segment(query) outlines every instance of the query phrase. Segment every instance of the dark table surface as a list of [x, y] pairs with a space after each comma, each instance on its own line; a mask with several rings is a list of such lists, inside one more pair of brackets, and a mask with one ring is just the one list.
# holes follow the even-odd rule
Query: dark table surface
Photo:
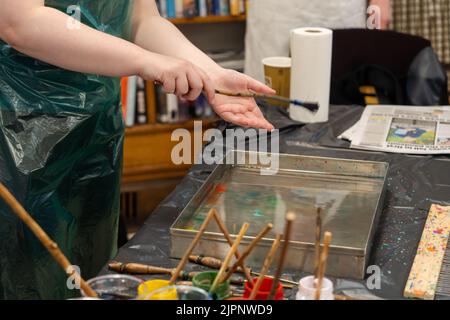
[[[362, 151], [349, 149], [349, 143], [335, 138], [359, 120], [364, 108], [358, 106], [330, 106], [330, 122], [323, 124], [303, 124], [290, 120], [285, 109], [262, 104], [262, 109], [266, 116], [280, 131], [280, 153], [319, 156], [387, 162], [390, 166], [387, 181], [387, 190], [384, 206], [376, 232], [369, 264], [379, 266], [381, 273], [380, 288], [367, 290], [367, 280], [361, 281], [342, 279], [334, 279], [336, 292], [353, 296], [379, 297], [389, 299], [401, 299], [402, 295], [430, 207], [432, 203], [450, 205], [450, 158], [446, 156], [421, 156]], [[170, 239], [169, 228], [215, 167], [206, 165], [195, 165], [172, 193], [158, 206], [135, 236], [121, 249], [114, 260], [122, 262], [135, 262], [170, 268], [175, 267], [180, 260], [170, 258]], [[294, 270], [286, 270], [283, 276], [297, 281], [305, 274]], [[203, 270], [203, 268], [189, 263], [186, 270]], [[287, 298], [294, 298], [296, 289], [286, 293]], [[232, 127], [221, 122], [219, 128], [224, 129]], [[105, 266], [101, 273], [110, 273]], [[146, 280], [156, 276], [142, 276]], [[374, 285], [373, 279], [369, 282]]]

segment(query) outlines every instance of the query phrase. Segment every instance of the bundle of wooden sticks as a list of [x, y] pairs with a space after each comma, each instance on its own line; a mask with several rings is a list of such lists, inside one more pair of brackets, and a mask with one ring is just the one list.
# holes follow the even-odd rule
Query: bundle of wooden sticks
[[[238, 248], [249, 227], [248, 223], [244, 223], [234, 242], [228, 230], [215, 209], [211, 209], [195, 237], [184, 254], [178, 265], [175, 269], [170, 269], [131, 263], [123, 264], [115, 262], [109, 264], [110, 269], [119, 272], [142, 274], [166, 274], [171, 275], [171, 284], [180, 278], [184, 280], [192, 279], [196, 272], [187, 273], [183, 271], [185, 265], [189, 262], [219, 270], [209, 292], [213, 294], [219, 285], [229, 279], [231, 283], [241, 285], [245, 282], [249, 283], [253, 286], [249, 299], [254, 300], [265, 278], [273, 279], [273, 284], [268, 299], [273, 299], [280, 282], [284, 287], [292, 289], [298, 283], [281, 277], [285, 262], [292, 230], [292, 226], [296, 216], [292, 213], [288, 213], [286, 217], [284, 233], [277, 235], [263, 263], [261, 271], [257, 273], [245, 265], [245, 259], [249, 256], [260, 241], [265, 236], [272, 230], [273, 225], [269, 223], [254, 238], [241, 254]], [[204, 234], [209, 224], [212, 220], [216, 222], [228, 243], [230, 247], [223, 261], [217, 258], [194, 255], [192, 253]], [[329, 247], [331, 240], [331, 233], [325, 231], [323, 247], [321, 244], [322, 226], [321, 208], [317, 210], [316, 228], [315, 257], [316, 299], [320, 299], [321, 289], [325, 273]], [[281, 249], [275, 274], [271, 276], [267, 274], [281, 245]], [[234, 273], [242, 273], [245, 279], [233, 277]], [[342, 300], [347, 300], [347, 297], [336, 297]], [[236, 261], [230, 264], [234, 256]], [[251, 278], [257, 276], [256, 282]]]

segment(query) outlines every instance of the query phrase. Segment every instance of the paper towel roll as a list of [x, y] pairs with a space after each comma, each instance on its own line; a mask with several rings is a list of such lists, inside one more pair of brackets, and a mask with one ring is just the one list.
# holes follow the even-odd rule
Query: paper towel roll
[[290, 115], [291, 119], [302, 122], [309, 123], [328, 122], [330, 91], [332, 51], [332, 30], [323, 28], [300, 28], [291, 30], [291, 50], [292, 60], [291, 83], [291, 99], [297, 99], [310, 102], [319, 102], [319, 111], [314, 113], [295, 105], [290, 105]]

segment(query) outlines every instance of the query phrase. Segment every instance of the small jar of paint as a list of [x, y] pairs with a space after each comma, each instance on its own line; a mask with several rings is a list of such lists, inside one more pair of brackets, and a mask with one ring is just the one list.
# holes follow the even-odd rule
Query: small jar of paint
[[[137, 296], [137, 289], [143, 281], [143, 280], [133, 276], [117, 274], [113, 274], [111, 275], [105, 275], [93, 278], [87, 281], [87, 283], [98, 295], [100, 299], [105, 300], [134, 300]], [[80, 291], [85, 298], [87, 296], [83, 290]]]
[[[265, 277], [263, 280], [261, 285], [255, 297], [255, 300], [268, 300], [269, 295], [274, 282], [275, 281], [271, 278]], [[245, 283], [244, 290], [245, 288], [244, 294], [244, 298], [249, 298], [251, 294], [254, 284], [257, 282], [258, 278], [253, 278], [252, 281], [252, 285], [248, 282]], [[283, 300], [284, 298], [283, 287], [281, 283], [278, 283], [278, 286], [275, 293], [274, 300]]]
[[145, 282], [144, 282], [139, 286], [137, 290], [138, 292], [138, 299], [143, 300], [145, 300], [148, 295], [157, 290], [171, 285], [170, 281], [166, 280], [156, 279], [154, 280], [149, 280]]
[[[214, 281], [218, 273], [219, 272], [212, 271], [210, 272], [203, 272], [199, 273], [193, 277], [192, 282], [195, 287], [202, 289], [209, 292]], [[227, 299], [230, 295], [230, 284], [229, 280], [228, 280], [217, 286], [214, 296], [214, 299], [219, 300], [223, 300]]]
[[[316, 284], [316, 280], [314, 276], [310, 276], [301, 279], [299, 283], [299, 290], [296, 296], [296, 300], [315, 300], [316, 290], [317, 292]], [[333, 291], [334, 289], [332, 281], [324, 277], [322, 284], [321, 292], [320, 296], [320, 300], [334, 300], [334, 296]]]
[[178, 285], [172, 286], [162, 288], [155, 291], [149, 294], [145, 299], [146, 300], [196, 300], [194, 301], [203, 300], [210, 300], [209, 294], [204, 290], [196, 287], [188, 286], [183, 286]]

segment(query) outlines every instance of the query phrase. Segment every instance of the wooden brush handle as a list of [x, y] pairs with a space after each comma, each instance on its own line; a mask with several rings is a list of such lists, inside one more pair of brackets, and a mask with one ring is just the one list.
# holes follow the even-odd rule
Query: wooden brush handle
[[319, 207], [317, 210], [316, 224], [315, 237], [315, 263], [314, 272], [315, 278], [318, 278], [318, 274], [320, 261], [321, 243], [322, 225], [322, 216], [321, 218], [322, 209]]
[[323, 280], [324, 276], [325, 276], [326, 266], [328, 255], [329, 248], [332, 238], [332, 234], [329, 232], [325, 232], [324, 237], [324, 245], [323, 250], [321, 254], [319, 269], [318, 273], [319, 275], [317, 279], [317, 287], [315, 296], [315, 300], [320, 300], [321, 293]]
[[267, 273], [269, 269], [273, 259], [280, 244], [281, 240], [281, 235], [277, 235], [268, 254], [265, 259], [263, 265], [260, 275], [258, 278], [256, 283], [255, 283], [249, 298], [250, 300], [254, 300]]
[[202, 225], [198, 231], [194, 239], [189, 246], [174, 272], [170, 280], [170, 284], [172, 284], [177, 280], [180, 275], [180, 274], [188, 261], [188, 259], [195, 247], [198, 243], [206, 230], [211, 220], [215, 215], [215, 210], [211, 209], [208, 214]]
[[274, 278], [272, 287], [268, 296], [268, 300], [272, 300], [275, 296], [276, 292], [282, 273], [289, 245], [290, 237], [291, 237], [292, 225], [297, 216], [293, 212], [289, 212], [286, 217], [285, 228], [283, 236], [283, 244], [279, 258], [278, 264]]
[[211, 268], [216, 269], [220, 269], [222, 265], [222, 261], [219, 259], [218, 259], [211, 257], [207, 257], [199, 255], [192, 255], [188, 257], [190, 262], [205, 266]]
[[90, 297], [99, 297], [96, 293], [81, 277], [75, 270], [72, 265], [63, 253], [58, 246], [36, 222], [28, 213], [9, 191], [1, 182], [0, 185], [0, 195], [10, 207], [15, 214], [28, 226], [42, 244], [64, 270], [68, 276], [73, 276], [76, 281], [80, 283], [81, 288], [86, 295]]
[[[211, 257], [207, 257], [199, 255], [192, 255], [189, 257], [189, 261], [196, 264], [208, 267], [214, 269], [220, 269], [222, 265], [222, 260], [215, 258]], [[241, 267], [238, 267], [235, 272], [241, 273], [245, 273]], [[251, 273], [251, 268], [246, 268], [247, 272]]]
[[212, 285], [211, 285], [209, 293], [214, 293], [218, 286], [219, 285], [223, 282], [223, 278], [230, 262], [232, 258], [237, 250], [239, 245], [248, 229], [250, 225], [248, 223], [244, 223], [237, 237], [232, 246], [228, 252], [226, 257]]
[[247, 247], [240, 257], [226, 273], [224, 280], [225, 281], [230, 278], [232, 274], [233, 274], [238, 270], [239, 266], [244, 264], [245, 259], [249, 256], [260, 240], [273, 228], [273, 224], [269, 223], [262, 230], [252, 241]]
[[127, 263], [113, 262], [108, 264], [110, 270], [115, 271], [120, 273], [141, 274], [172, 274], [174, 269], [165, 268], [135, 263]]
[[[228, 243], [229, 243], [230, 247], [233, 245], [233, 241], [226, 227], [217, 211], [217, 210], [214, 209], [214, 217], [219, 227]], [[252, 282], [252, 278], [250, 272], [243, 263], [240, 265], [247, 280], [248, 281]], [[236, 249], [235, 254], [236, 259], [239, 259], [241, 255], [238, 249], [237, 251]]]

